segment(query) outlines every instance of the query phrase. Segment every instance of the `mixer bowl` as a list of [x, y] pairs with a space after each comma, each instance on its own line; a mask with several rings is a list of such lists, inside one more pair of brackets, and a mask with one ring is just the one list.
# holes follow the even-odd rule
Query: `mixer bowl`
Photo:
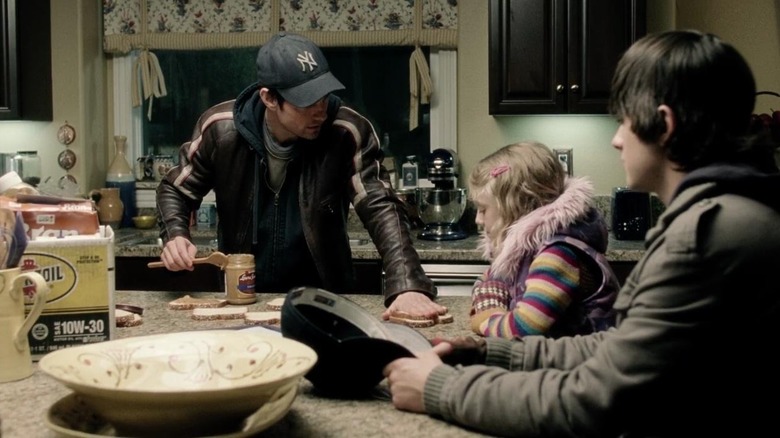
[[467, 190], [463, 188], [446, 189], [432, 188], [417, 188], [418, 209], [420, 218], [425, 225], [424, 229], [418, 237], [427, 240], [448, 240], [461, 239], [467, 237], [466, 233], [461, 230], [458, 223], [465, 210], [467, 199]]
[[425, 224], [442, 223], [454, 223], [458, 222], [465, 209], [467, 197], [465, 188], [446, 189], [430, 188], [417, 188], [418, 206], [420, 217]]
[[416, 188], [407, 188], [403, 189], [396, 189], [395, 194], [401, 201], [403, 203], [404, 209], [408, 217], [413, 228], [420, 228], [425, 225], [421, 220], [418, 213], [417, 190]]

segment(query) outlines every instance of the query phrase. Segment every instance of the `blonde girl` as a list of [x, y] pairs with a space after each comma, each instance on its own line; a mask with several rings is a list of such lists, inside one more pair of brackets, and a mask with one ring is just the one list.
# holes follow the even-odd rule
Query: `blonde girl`
[[470, 314], [472, 330], [481, 335], [511, 338], [532, 335], [559, 336], [592, 333], [614, 325], [613, 301], [620, 286], [604, 255], [609, 240], [605, 222], [593, 204], [593, 186], [585, 178], [567, 178], [561, 165], [548, 146], [534, 142], [522, 142], [503, 147], [479, 162], [471, 173], [469, 181], [470, 196], [477, 209], [476, 223], [482, 228], [482, 249], [491, 266], [474, 285]]

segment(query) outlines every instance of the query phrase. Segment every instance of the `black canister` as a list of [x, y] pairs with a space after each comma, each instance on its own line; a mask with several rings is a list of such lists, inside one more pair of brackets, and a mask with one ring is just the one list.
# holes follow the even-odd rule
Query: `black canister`
[[616, 239], [621, 240], [644, 240], [646, 234], [650, 226], [651, 218], [650, 198], [647, 192], [634, 191], [624, 187], [617, 187], [613, 189], [612, 206], [612, 231]]

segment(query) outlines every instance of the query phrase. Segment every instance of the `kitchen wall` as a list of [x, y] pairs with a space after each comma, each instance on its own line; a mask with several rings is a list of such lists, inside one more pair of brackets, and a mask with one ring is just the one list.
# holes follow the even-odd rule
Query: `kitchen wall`
[[76, 166], [71, 170], [85, 193], [91, 189], [104, 186], [108, 157], [106, 121], [107, 107], [105, 74], [106, 66], [100, 35], [102, 27], [102, 16], [99, 2], [95, 0], [51, 0], [51, 17], [53, 122], [0, 121], [0, 152], [15, 152], [19, 150], [37, 150], [40, 157], [43, 177], [51, 176], [55, 181], [66, 173], [57, 164], [57, 156], [65, 148], [57, 140], [57, 131], [66, 121], [76, 129], [75, 141], [68, 146], [77, 154]]
[[[102, 186], [109, 161], [113, 158], [113, 123], [110, 117], [112, 100], [107, 88], [109, 71], [101, 47], [101, 20], [100, 3], [95, 0], [52, 0], [52, 49], [54, 121], [50, 123], [34, 122], [0, 122], [0, 152], [37, 149], [42, 157], [42, 174], [58, 177], [65, 173], [56, 165], [56, 156], [64, 149], [56, 140], [56, 129], [67, 120], [77, 131], [76, 141], [70, 146], [79, 157], [73, 172], [85, 190]], [[503, 145], [524, 139], [534, 139], [555, 147], [571, 147], [574, 151], [574, 174], [592, 177], [598, 194], [609, 194], [613, 186], [624, 184], [624, 175], [617, 152], [609, 144], [617, 123], [608, 116], [507, 116], [495, 117], [488, 115], [488, 8], [486, 0], [460, 0], [458, 72], [458, 150], [464, 176], [484, 156]], [[780, 91], [780, 0], [647, 0], [649, 12], [648, 29], [694, 28], [715, 33], [734, 44], [747, 58], [753, 69], [760, 89]], [[772, 108], [780, 108], [780, 98], [759, 97], [757, 112], [768, 112]]]
[[[541, 141], [551, 147], [573, 148], [574, 175], [586, 175], [593, 180], [597, 194], [610, 194], [612, 187], [624, 184], [624, 174], [618, 154], [609, 143], [618, 124], [609, 116], [489, 116], [488, 111], [488, 2], [480, 0], [460, 0], [459, 7], [458, 76], [458, 150], [464, 176], [484, 156], [504, 145], [526, 139]], [[747, 59], [754, 71], [759, 89], [780, 91], [780, 40], [778, 33], [780, 18], [780, 0], [752, 0], [747, 2], [735, 0], [648, 0], [648, 32], [676, 28], [693, 28], [717, 34], [733, 44]], [[770, 105], [780, 110], [780, 98], [764, 103], [762, 98], [757, 103], [757, 112], [768, 112]]]
[[[780, 0], [753, 0], [744, 2], [733, 0], [679, 0], [677, 10], [679, 28], [690, 28], [706, 30], [716, 34], [733, 44], [745, 57], [753, 70], [758, 90], [768, 90], [780, 93]], [[771, 108], [780, 109], [780, 98], [768, 96], [757, 96], [756, 113], [771, 112]]]

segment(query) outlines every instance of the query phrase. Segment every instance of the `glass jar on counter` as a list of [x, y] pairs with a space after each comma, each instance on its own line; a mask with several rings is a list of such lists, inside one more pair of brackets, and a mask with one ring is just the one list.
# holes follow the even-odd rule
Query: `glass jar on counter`
[[18, 151], [12, 159], [12, 165], [13, 169], [22, 179], [26, 183], [34, 187], [37, 187], [41, 180], [41, 161], [36, 151]]
[[174, 166], [174, 160], [172, 155], [153, 155], [153, 171], [155, 180], [159, 182], [162, 181], [167, 172]]
[[255, 292], [255, 262], [253, 254], [230, 254], [228, 257], [228, 262], [224, 269], [225, 274], [225, 292], [228, 304], [248, 304], [255, 303], [257, 299]]

